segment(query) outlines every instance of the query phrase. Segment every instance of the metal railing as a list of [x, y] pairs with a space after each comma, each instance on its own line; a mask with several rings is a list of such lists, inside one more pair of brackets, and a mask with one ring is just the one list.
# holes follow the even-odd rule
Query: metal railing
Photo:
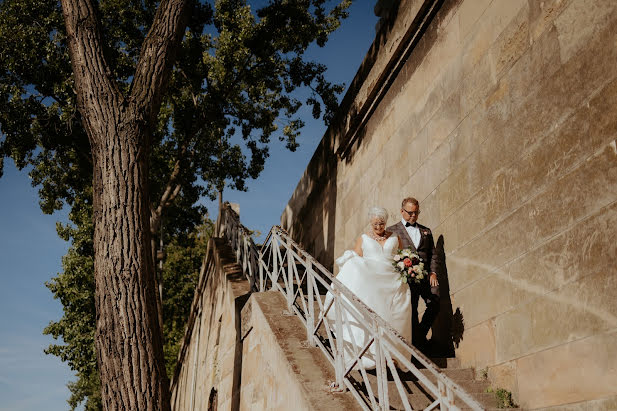
[[[332, 384], [334, 389], [350, 391], [363, 409], [389, 410], [392, 397], [407, 410], [411, 410], [408, 394], [396, 368], [407, 368], [435, 400], [425, 409], [458, 410], [455, 399], [474, 410], [483, 410], [482, 406], [457, 384], [449, 378], [425, 356], [409, 343], [394, 329], [360, 300], [331, 273], [303, 249], [280, 226], [273, 226], [259, 252], [250, 237], [250, 231], [240, 224], [238, 216], [227, 207], [223, 212], [220, 233], [229, 240], [247, 277], [255, 291], [277, 290], [285, 296], [289, 312], [298, 316], [306, 327], [308, 345], [319, 347], [334, 368], [336, 380]], [[360, 344], [356, 344], [352, 327], [360, 328], [366, 337]], [[363, 363], [369, 358], [375, 365], [375, 371], [368, 371]], [[430, 378], [418, 369], [414, 362], [421, 364], [434, 378]], [[389, 379], [394, 382], [396, 390], [389, 390]], [[325, 291], [330, 297], [322, 298]]]

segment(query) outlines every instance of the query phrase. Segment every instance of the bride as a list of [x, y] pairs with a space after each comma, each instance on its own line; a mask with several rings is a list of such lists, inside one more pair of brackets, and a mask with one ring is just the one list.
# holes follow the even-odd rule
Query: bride
[[[368, 234], [362, 234], [357, 240], [353, 251], [348, 250], [335, 262], [341, 267], [336, 279], [342, 283], [364, 303], [394, 328], [407, 341], [411, 341], [411, 299], [409, 286], [399, 280], [399, 274], [395, 272], [392, 266], [393, 256], [402, 246], [398, 237], [391, 232], [386, 231], [387, 212], [384, 208], [374, 207], [369, 210], [370, 229]], [[350, 364], [371, 338], [365, 325], [370, 319], [357, 312], [356, 316], [343, 311], [343, 337], [346, 367]], [[375, 368], [375, 343], [373, 343], [362, 358], [364, 368]], [[333, 323], [336, 317], [334, 304], [326, 316]], [[329, 292], [324, 300], [327, 308], [333, 297]]]

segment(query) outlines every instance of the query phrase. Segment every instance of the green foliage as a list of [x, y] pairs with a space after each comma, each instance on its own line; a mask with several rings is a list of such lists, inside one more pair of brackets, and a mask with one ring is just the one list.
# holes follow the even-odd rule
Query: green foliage
[[[273, 135], [295, 151], [303, 123], [297, 112], [304, 103], [312, 107], [313, 117], [331, 121], [343, 86], [330, 84], [324, 76], [325, 66], [304, 58], [307, 47], [315, 41], [321, 47], [346, 16], [350, 0], [313, 0], [291, 1], [272, 0], [256, 11], [244, 0], [195, 1], [156, 124], [151, 125], [149, 193], [153, 221], [163, 221], [163, 241], [169, 245], [163, 273], [165, 353], [169, 373], [173, 367], [191, 299], [206, 234], [193, 234], [207, 211], [196, 203], [203, 196], [213, 197], [226, 186], [245, 191], [247, 179], [256, 179], [263, 169]], [[58, 226], [58, 234], [72, 245], [62, 261], [63, 271], [46, 284], [64, 306], [64, 317], [50, 323], [44, 332], [65, 343], [52, 345], [45, 351], [58, 357], [76, 371], [78, 380], [70, 384], [72, 409], [86, 399], [86, 409], [100, 409], [100, 396], [94, 345], [95, 317], [93, 268], [92, 183], [93, 167], [90, 144], [78, 109], [61, 6], [58, 0], [4, 0], [0, 2], [0, 177], [4, 157], [11, 157], [19, 168], [29, 167], [33, 185], [39, 188], [41, 211], [50, 214], [68, 204], [71, 209], [69, 226]], [[121, 91], [129, 90], [140, 50], [159, 3], [155, 0], [100, 0], [97, 10], [110, 76]], [[309, 91], [303, 102], [299, 97], [299, 91]], [[170, 188], [177, 194], [165, 200]]]
[[199, 270], [206, 252], [207, 243], [214, 230], [214, 223], [210, 220], [206, 220], [203, 224], [184, 238], [176, 237], [166, 248], [166, 255], [162, 272], [164, 296], [163, 294], [164, 349], [167, 373], [171, 377], [174, 371], [185, 330], [185, 326], [188, 319], [195, 290], [199, 277]]
[[488, 367], [484, 367], [486, 368], [481, 369], [479, 373], [480, 373], [480, 375], [481, 379], [486, 380], [488, 379]]
[[72, 240], [72, 245], [62, 260], [63, 272], [45, 284], [63, 305], [64, 315], [60, 320], [50, 322], [43, 332], [57, 339], [62, 338], [64, 344], [53, 344], [44, 352], [57, 356], [69, 365], [77, 374], [77, 381], [68, 384], [71, 395], [69, 402], [72, 410], [86, 398], [85, 409], [101, 409], [100, 387], [94, 339], [96, 315], [94, 299], [95, 286], [94, 279], [92, 207], [90, 202], [78, 201], [73, 207], [69, 216], [75, 226], [57, 224], [58, 235], [67, 241]]
[[517, 408], [518, 406], [513, 400], [512, 393], [509, 391], [502, 388], [498, 388], [494, 389], [490, 387], [485, 391], [488, 393], [494, 393], [497, 401], [497, 408]]

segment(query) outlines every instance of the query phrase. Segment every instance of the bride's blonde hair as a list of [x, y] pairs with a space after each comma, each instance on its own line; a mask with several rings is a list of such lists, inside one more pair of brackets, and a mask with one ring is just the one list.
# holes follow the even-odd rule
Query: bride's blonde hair
[[369, 209], [368, 216], [369, 220], [373, 218], [377, 218], [385, 222], [387, 222], [388, 217], [388, 213], [386, 209], [381, 207], [372, 207]]

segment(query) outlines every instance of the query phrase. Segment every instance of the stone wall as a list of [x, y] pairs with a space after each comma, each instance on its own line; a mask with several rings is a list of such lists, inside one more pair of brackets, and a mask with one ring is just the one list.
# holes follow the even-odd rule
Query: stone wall
[[240, 313], [250, 295], [250, 288], [228, 246], [220, 239], [210, 239], [191, 310], [191, 314], [172, 384], [172, 410], [215, 410], [238, 409], [240, 402], [240, 382], [242, 363], [241, 321]]
[[287, 307], [285, 298], [278, 292], [251, 293], [248, 281], [243, 275], [231, 249], [222, 239], [211, 239], [192, 306], [189, 322], [172, 382], [172, 409], [176, 411], [211, 410], [287, 410], [359, 409], [351, 393], [334, 394], [329, 390], [328, 381], [334, 381], [334, 370], [319, 348], [306, 346], [306, 330], [298, 317], [285, 315]]
[[487, 369], [493, 384], [512, 390], [518, 402], [526, 408], [561, 407], [605, 408], [617, 402], [617, 282], [615, 232], [617, 218], [617, 2], [611, 0], [453, 0], [440, 2], [404, 0], [390, 22], [383, 26], [344, 100], [338, 122], [327, 133], [282, 217], [282, 223], [299, 242], [311, 247], [328, 267], [367, 227], [366, 209], [375, 204], [389, 208], [393, 221], [399, 218], [400, 199], [410, 194], [421, 201], [420, 223], [430, 227], [446, 254], [447, 271], [440, 274], [444, 309], [434, 327], [435, 341], [443, 346], [452, 345], [463, 364]]

